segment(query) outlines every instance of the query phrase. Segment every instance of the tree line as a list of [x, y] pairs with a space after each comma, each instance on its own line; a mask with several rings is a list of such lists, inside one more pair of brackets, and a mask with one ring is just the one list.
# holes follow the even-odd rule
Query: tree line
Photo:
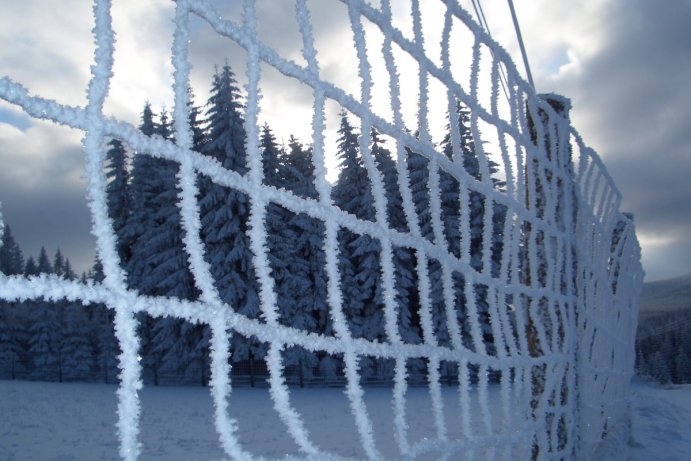
[[[0, 300], [0, 379], [30, 379], [52, 381], [102, 380], [107, 383], [114, 382], [117, 372], [117, 360], [118, 348], [112, 325], [113, 315], [105, 306], [90, 306], [87, 310], [81, 304], [66, 302], [51, 302], [40, 299], [9, 303]], [[29, 277], [44, 274], [53, 274], [69, 280], [79, 279], [85, 283], [96, 275], [91, 272], [78, 276], [73, 270], [70, 262], [58, 248], [52, 260], [43, 246], [36, 260], [31, 256], [25, 259], [22, 250], [14, 238], [10, 226], [6, 225], [0, 249], [0, 272], [6, 275], [23, 275]]]
[[683, 309], [658, 315], [641, 321], [637, 329], [636, 350], [636, 370], [637, 374], [651, 378], [661, 383], [686, 384], [691, 383], [691, 309]]
[[[178, 204], [178, 163], [134, 152], [122, 140], [108, 141], [106, 166], [108, 207], [118, 241], [117, 248], [130, 288], [144, 295], [194, 300], [199, 297], [183, 245], [183, 232]], [[114, 379], [118, 347], [112, 332], [112, 314], [103, 306], [88, 308], [67, 303], [49, 303], [38, 300], [3, 305], [0, 326], [0, 377], [15, 377], [21, 367], [33, 379]], [[437, 243], [431, 215], [429, 159], [406, 147], [408, 174], [417, 223], [410, 223], [403, 210], [398, 165], [383, 136], [372, 129], [369, 148], [384, 184], [389, 228], [406, 233], [418, 225], [422, 236], [457, 257], [467, 258], [472, 268], [499, 276], [506, 209], [474, 191], [465, 193], [455, 177], [441, 170], [437, 177], [443, 241]], [[266, 211], [267, 246], [281, 324], [333, 337], [334, 331], [327, 296], [324, 243], [325, 223], [319, 219], [270, 203]], [[217, 184], [200, 173], [197, 182], [202, 243], [220, 298], [239, 314], [263, 321], [247, 228], [251, 205], [247, 193]], [[413, 247], [395, 246], [393, 250], [395, 299], [399, 333], [404, 343], [419, 344], [431, 333], [439, 345], [452, 345], [444, 302], [441, 262], [429, 257], [421, 262]], [[386, 342], [380, 258], [381, 243], [375, 238], [340, 227], [338, 234], [339, 269], [344, 312], [352, 337]], [[138, 317], [144, 380], [157, 385], [172, 376], [179, 382], [209, 383], [209, 327], [167, 317], [154, 318], [143, 314]], [[204, 108], [190, 103], [188, 124], [193, 135], [193, 150], [217, 160], [225, 168], [242, 175], [248, 172], [243, 97], [228, 63], [213, 74], [210, 96]], [[337, 146], [340, 174], [330, 190], [333, 204], [362, 220], [375, 221], [374, 197], [358, 140], [359, 134], [344, 110], [340, 115]], [[311, 148], [291, 136], [286, 146], [278, 143], [269, 125], [263, 125], [259, 138], [265, 184], [286, 190], [305, 198], [318, 199]], [[485, 285], [475, 284], [468, 290], [461, 272], [451, 273], [462, 340], [468, 349], [496, 354]], [[302, 384], [311, 378], [336, 379], [343, 374], [341, 357], [294, 346], [283, 350], [286, 377]], [[438, 149], [450, 158], [458, 155], [468, 175], [481, 180], [481, 169], [470, 127], [470, 111], [458, 103], [456, 114], [458, 123], [450, 123]], [[266, 371], [262, 360], [268, 346], [252, 337], [233, 334], [230, 343], [233, 373], [249, 376], [251, 384]], [[148, 102], [143, 109], [139, 130], [175, 142], [171, 118], [165, 110], [155, 114]], [[19, 249], [6, 241], [2, 249], [2, 271], [6, 274], [52, 273], [73, 278], [56, 259], [30, 272], [3, 256]], [[391, 380], [393, 373], [393, 360], [363, 356], [359, 366], [363, 379]], [[408, 361], [410, 380], [425, 380], [427, 363], [421, 358]], [[457, 365], [442, 362], [440, 373], [450, 383], [458, 379]], [[468, 296], [473, 297], [481, 339], [471, 331]], [[423, 304], [430, 304], [432, 332], [423, 331]], [[99, 261], [83, 278], [100, 281], [103, 276]], [[419, 273], [426, 273], [430, 281], [424, 297], [420, 292]], [[495, 175], [498, 166], [489, 160], [490, 175]], [[499, 180], [491, 179], [496, 189], [504, 186]]]

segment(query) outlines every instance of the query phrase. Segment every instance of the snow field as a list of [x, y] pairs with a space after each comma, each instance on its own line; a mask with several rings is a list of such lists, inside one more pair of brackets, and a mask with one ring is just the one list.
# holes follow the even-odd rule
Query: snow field
[[[97, 384], [0, 381], [0, 460], [6, 461], [106, 461], [119, 459], [115, 409], [117, 405], [114, 386]], [[220, 460], [224, 458], [213, 424], [212, 402], [208, 390], [195, 387], [145, 387], [142, 392], [142, 460], [165, 461]], [[623, 449], [601, 450], [602, 460], [659, 461], [685, 461], [691, 451], [691, 386], [664, 386], [634, 381], [631, 394], [632, 432]], [[308, 427], [318, 446], [344, 457], [360, 459], [364, 457], [343, 389], [290, 389], [295, 405], [305, 417]], [[296, 446], [277, 419], [266, 389], [236, 388], [230, 401], [231, 413], [241, 416], [238, 434], [241, 442], [252, 454], [275, 458], [298, 453]], [[380, 451], [391, 459], [399, 459], [391, 425], [391, 390], [366, 388], [365, 401], [370, 409]], [[427, 390], [413, 387], [407, 394], [407, 407], [411, 413], [410, 428], [419, 440], [432, 435], [433, 417]], [[459, 413], [454, 388], [444, 387], [442, 393], [447, 410], [450, 437], [460, 430], [453, 417]], [[493, 402], [497, 402], [497, 389], [495, 385], [489, 389]], [[472, 459], [465, 453], [455, 455], [451, 459]], [[438, 459], [433, 454], [417, 459]]]
[[[4, 416], [0, 422], [0, 459], [18, 461], [27, 460], [118, 460], [118, 440], [114, 430], [116, 425], [116, 387], [101, 384], [0, 381], [0, 408]], [[147, 387], [141, 391], [141, 459], [155, 461], [214, 460], [225, 458], [214, 427], [212, 399], [208, 389], [196, 387]], [[315, 444], [321, 449], [347, 459], [364, 459], [366, 455], [359, 442], [359, 436], [349, 408], [349, 403], [343, 388], [290, 388], [292, 404], [302, 416]], [[287, 455], [300, 456], [300, 452], [275, 412], [268, 388], [235, 388], [229, 400], [230, 415], [238, 419], [237, 437], [244, 449], [256, 457], [282, 458]], [[395, 439], [391, 388], [364, 388], [364, 400], [372, 420], [377, 447], [386, 459], [400, 459]], [[406, 397], [410, 438], [414, 445], [435, 438], [433, 406], [427, 388], [409, 388]], [[441, 391], [449, 438], [462, 438], [458, 393], [456, 387], [443, 387]], [[489, 391], [493, 416], [500, 417], [499, 386], [491, 386]], [[483, 459], [486, 453], [478, 450], [473, 458], [465, 450], [452, 457], [459, 459]], [[431, 453], [415, 458], [421, 460], [438, 459], [438, 454]], [[473, 428], [478, 433], [485, 431], [479, 419]]]
[[663, 386], [652, 383], [637, 382], [632, 386], [631, 407], [633, 416], [632, 421], [632, 431], [629, 443], [629, 456], [631, 461], [646, 461], [650, 460], [665, 461], [679, 461], [688, 460], [691, 455], [691, 385]]

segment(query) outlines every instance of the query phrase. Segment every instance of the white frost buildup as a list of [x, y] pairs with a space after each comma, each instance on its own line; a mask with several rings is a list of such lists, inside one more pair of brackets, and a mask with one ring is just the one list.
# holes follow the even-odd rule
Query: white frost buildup
[[[388, 372], [393, 384], [391, 424], [401, 459], [432, 453], [443, 459], [589, 458], [607, 436], [626, 424], [637, 300], [642, 280], [639, 248], [632, 222], [619, 212], [620, 194], [596, 153], [589, 149], [568, 121], [568, 101], [554, 96], [538, 96], [518, 74], [506, 52], [489, 38], [456, 1], [442, 1], [441, 61], [429, 56], [425, 26], [419, 0], [412, 1], [412, 35], [393, 26], [391, 2], [345, 1], [361, 91], [357, 97], [325, 80], [320, 69], [309, 6], [305, 0], [295, 0], [296, 25], [302, 41], [302, 65], [261, 42], [261, 19], [252, 0], [244, 1], [240, 20], [225, 19], [205, 0], [176, 0], [173, 51], [174, 135], [146, 135], [131, 125], [102, 114], [113, 70], [114, 34], [111, 24], [109, 0], [94, 1], [94, 54], [87, 107], [72, 107], [36, 96], [7, 76], [0, 77], [0, 97], [31, 115], [84, 131], [85, 170], [88, 180], [87, 199], [104, 274], [103, 282], [84, 284], [52, 276], [27, 277], [0, 275], [0, 299], [11, 301], [40, 298], [102, 303], [114, 311], [114, 329], [121, 349], [118, 419], [121, 458], [132, 461], [140, 457], [139, 424], [142, 371], [136, 313], [145, 313], [187, 321], [207, 328], [211, 367], [210, 384], [220, 445], [230, 459], [252, 459], [236, 435], [243, 416], [230, 409], [230, 340], [234, 335], [269, 346], [265, 360], [274, 410], [306, 459], [338, 459], [315, 440], [291, 399], [285, 368], [308, 360], [336, 373], [334, 355], [340, 359], [352, 419], [360, 437], [361, 453], [371, 460], [382, 457], [371, 412], [367, 409], [363, 379]], [[105, 147], [110, 137], [125, 143], [139, 155], [174, 162], [184, 258], [198, 294], [188, 300], [142, 295], [128, 287], [106, 198]], [[242, 116], [246, 162], [240, 169], [229, 160], [197, 152], [190, 125], [190, 15], [246, 50], [246, 103]], [[272, 148], [270, 131], [260, 143], [262, 69], [269, 68], [312, 88], [312, 146], [291, 142], [291, 158], [306, 164], [314, 176], [312, 190], [305, 187], [305, 177], [286, 190], [271, 184], [262, 167], [262, 149]], [[309, 328], [311, 317], [279, 304], [287, 289], [273, 267], [267, 223], [276, 207], [300, 218], [302, 232], [322, 232], [313, 242], [294, 241], [320, 255], [319, 282], [323, 287], [323, 333]], [[220, 266], [212, 261], [228, 238], [224, 231], [246, 244], [252, 270], [238, 284], [255, 282], [259, 309], [237, 305], [236, 284], [218, 285]], [[199, 199], [202, 180], [207, 188], [229, 191], [247, 211], [245, 223], [219, 227], [203, 239], [204, 220], [220, 217]], [[342, 165], [340, 181], [333, 187], [326, 179], [327, 104], [335, 100], [343, 109], [338, 150]], [[423, 436], [409, 432], [408, 385], [416, 379], [428, 387], [434, 426]], [[415, 64], [417, 92], [415, 127], [404, 124], [403, 105], [414, 97], [401, 91], [401, 55]], [[371, 63], [383, 55], [391, 112], [386, 120], [373, 108], [376, 76]], [[434, 111], [445, 111], [449, 125], [445, 141], [434, 144], [430, 126]], [[462, 47], [472, 60], [463, 84], [455, 78], [454, 57]], [[443, 400], [443, 385], [457, 386], [459, 409], [449, 414]], [[214, 92], [235, 92], [232, 72], [224, 67]], [[473, 35], [472, 44], [453, 41], [457, 29]], [[310, 278], [284, 269], [285, 278], [302, 283]], [[502, 67], [506, 75], [505, 102], [499, 90]], [[438, 85], [443, 87], [441, 108], [432, 95]], [[70, 343], [76, 357], [83, 346], [76, 336]], [[286, 311], [296, 319], [289, 327], [281, 319]], [[0, 238], [5, 229], [0, 208]], [[383, 39], [371, 41], [372, 29]]]

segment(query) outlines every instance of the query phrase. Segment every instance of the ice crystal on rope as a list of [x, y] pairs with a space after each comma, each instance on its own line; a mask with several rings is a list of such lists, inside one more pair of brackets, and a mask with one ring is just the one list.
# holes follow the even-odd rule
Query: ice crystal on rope
[[[257, 31], [258, 20], [253, 0], [244, 0], [240, 22], [222, 17], [207, 0], [177, 0], [173, 46], [175, 142], [143, 134], [130, 124], [103, 115], [103, 107], [112, 74], [114, 43], [109, 0], [94, 0], [95, 51], [86, 107], [73, 107], [35, 96], [8, 76], [0, 77], [0, 98], [19, 106], [29, 115], [82, 130], [88, 188], [87, 199], [105, 277], [102, 282], [85, 284], [53, 277], [0, 276], [0, 298], [11, 301], [39, 297], [105, 304], [114, 311], [114, 326], [121, 350], [118, 425], [121, 458], [135, 461], [140, 454], [138, 393], [143, 383], [135, 313], [172, 316], [210, 327], [211, 390], [220, 445], [231, 459], [252, 459], [235, 434], [238, 422], [227, 401], [231, 390], [228, 343], [232, 332], [269, 344], [266, 360], [273, 406], [305, 459], [337, 459], [312, 438], [299, 412], [292, 406], [282, 351], [287, 346], [342, 356], [349, 406], [367, 459], [381, 459], [377, 435], [363, 398], [360, 364], [364, 357], [393, 361], [393, 427], [401, 458], [433, 453], [444, 459], [468, 457], [477, 459], [588, 458], [599, 443], [626, 425], [626, 394], [631, 371], [637, 300], [642, 278], [638, 244], [631, 221], [619, 211], [621, 196], [601, 161], [568, 123], [568, 100], [537, 95], [519, 75], [505, 51], [491, 40], [454, 0], [442, 0], [441, 61], [428, 55], [419, 0], [411, 0], [412, 37], [395, 28], [390, 0], [381, 0], [377, 6], [361, 0], [344, 0], [357, 62], [360, 94], [355, 97], [324, 79], [319, 64], [307, 0], [295, 0], [294, 7], [305, 65], [299, 65], [262, 42]], [[200, 295], [196, 301], [140, 295], [128, 287], [106, 201], [105, 144], [108, 138], [122, 140], [138, 153], [178, 163], [178, 200], [189, 267]], [[189, 125], [189, 18], [193, 15], [247, 51], [245, 129], [247, 136], [247, 173], [240, 174], [193, 150]], [[328, 308], [334, 335], [315, 334], [281, 324], [267, 241], [266, 214], [272, 204], [322, 223]], [[261, 65], [271, 66], [286, 77], [309, 86], [313, 92], [311, 153], [317, 193], [309, 197], [267, 185], [262, 167], [259, 125]], [[247, 227], [261, 302], [261, 320], [245, 317], [221, 300], [200, 237], [201, 226], [196, 180], [198, 174], [248, 195], [251, 211]], [[359, 120], [360, 133], [356, 143], [371, 189], [373, 211], [367, 219], [334, 203], [325, 165], [326, 103], [333, 100]], [[350, 330], [342, 284], [340, 232], [376, 241], [384, 339], [368, 339]], [[405, 408], [411, 366], [424, 366], [434, 415], [434, 436], [420, 440], [409, 433]], [[384, 120], [373, 110], [371, 46], [363, 24], [380, 32], [392, 117]], [[398, 302], [396, 260], [412, 260], [407, 273], [419, 300], [420, 338], [403, 337], [400, 326], [407, 319]], [[415, 131], [404, 125], [399, 55], [416, 62], [418, 107]], [[430, 140], [431, 85], [443, 85], [451, 134], [440, 148]], [[441, 369], [456, 371], [461, 414], [447, 415], [441, 399]], [[462, 85], [454, 67], [456, 47], [470, 49], [471, 61]], [[395, 164], [383, 164], [379, 135], [393, 139]], [[506, 71], [508, 103], [499, 108], [500, 67]], [[487, 401], [490, 381], [500, 386], [501, 403]], [[459, 418], [462, 432], [453, 436], [447, 429], [448, 418]], [[476, 158], [471, 162], [462, 147], [472, 140]], [[497, 164], [485, 151], [490, 136]], [[458, 43], [458, 30], [470, 35], [469, 43]], [[397, 207], [388, 206], [394, 189]], [[498, 169], [504, 186], [493, 177]]]

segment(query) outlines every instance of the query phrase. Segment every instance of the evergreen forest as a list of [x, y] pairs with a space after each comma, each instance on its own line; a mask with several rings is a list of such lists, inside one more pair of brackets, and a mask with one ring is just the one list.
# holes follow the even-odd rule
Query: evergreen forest
[[636, 342], [636, 373], [664, 384], [691, 384], [691, 308], [675, 310], [650, 317], [641, 319], [638, 326]]
[[[199, 297], [184, 248], [178, 198], [176, 162], [132, 151], [124, 142], [114, 138], [107, 143], [106, 171], [109, 214], [118, 240], [117, 249], [131, 289], [147, 296], [194, 300]], [[400, 167], [391, 141], [373, 129], [369, 148], [386, 193], [388, 227], [401, 233], [416, 233], [436, 244], [441, 243], [454, 257], [465, 258], [473, 269], [499, 277], [507, 210], [481, 193], [461, 187], [457, 178], [443, 171], [431, 179], [428, 158], [406, 147], [406, 164], [417, 223], [405, 216], [399, 181]], [[113, 329], [113, 311], [99, 305], [34, 300], [0, 304], [0, 379], [116, 382], [118, 346]], [[271, 203], [266, 210], [267, 246], [281, 324], [331, 337], [335, 334], [327, 294], [324, 221]], [[251, 205], [248, 195], [199, 175], [197, 181], [201, 239], [219, 296], [232, 310], [263, 322], [248, 232]], [[205, 386], [209, 381], [209, 327], [174, 318], [143, 315], [138, 318], [144, 381], [150, 384], [193, 384]], [[337, 237], [344, 312], [352, 337], [386, 343], [380, 240], [341, 226]], [[214, 72], [209, 99], [203, 107], [191, 103], [188, 122], [193, 134], [193, 149], [242, 176], [248, 171], [243, 95], [228, 63]], [[423, 312], [431, 312], [433, 340], [446, 347], [451, 345], [440, 262], [430, 257], [420, 260], [412, 247], [393, 247], [395, 300], [400, 336], [405, 343], [416, 344], [431, 340], [423, 329]], [[360, 134], [345, 111], [341, 112], [336, 150], [339, 163], [339, 177], [331, 187], [331, 201], [340, 209], [364, 221], [377, 220], [371, 181], [360, 149]], [[304, 198], [319, 200], [311, 147], [291, 136], [285, 146], [278, 142], [269, 124], [262, 126], [259, 139], [266, 184]], [[451, 281], [463, 346], [475, 351], [496, 355], [486, 286], [476, 282], [469, 289], [462, 273], [453, 271]], [[98, 259], [87, 273], [77, 276], [60, 250], [51, 258], [43, 248], [37, 258], [25, 258], [7, 223], [0, 252], [0, 271], [7, 275], [39, 276], [46, 273], [91, 284], [104, 279]], [[294, 346], [282, 350], [287, 380], [296, 385], [343, 382], [343, 358]], [[484, 179], [470, 127], [470, 111], [459, 104], [456, 113], [458, 123], [449, 123], [437, 149], [450, 158], [459, 156], [469, 177]], [[267, 345], [254, 338], [233, 334], [230, 341], [233, 383], [264, 384]], [[164, 110], [157, 112], [147, 103], [142, 110], [139, 128], [143, 134], [174, 141], [171, 116]], [[393, 360], [365, 356], [359, 361], [362, 380], [379, 383], [393, 380]], [[427, 362], [413, 358], [407, 363], [411, 383], [426, 383]], [[438, 182], [441, 229], [434, 229], [429, 184], [432, 179]], [[445, 383], [458, 382], [458, 366], [442, 362], [439, 372]], [[494, 188], [504, 187], [496, 175], [498, 165], [488, 162]], [[481, 331], [471, 331], [469, 319], [477, 319]], [[426, 271], [429, 281], [422, 289], [418, 279]]]

